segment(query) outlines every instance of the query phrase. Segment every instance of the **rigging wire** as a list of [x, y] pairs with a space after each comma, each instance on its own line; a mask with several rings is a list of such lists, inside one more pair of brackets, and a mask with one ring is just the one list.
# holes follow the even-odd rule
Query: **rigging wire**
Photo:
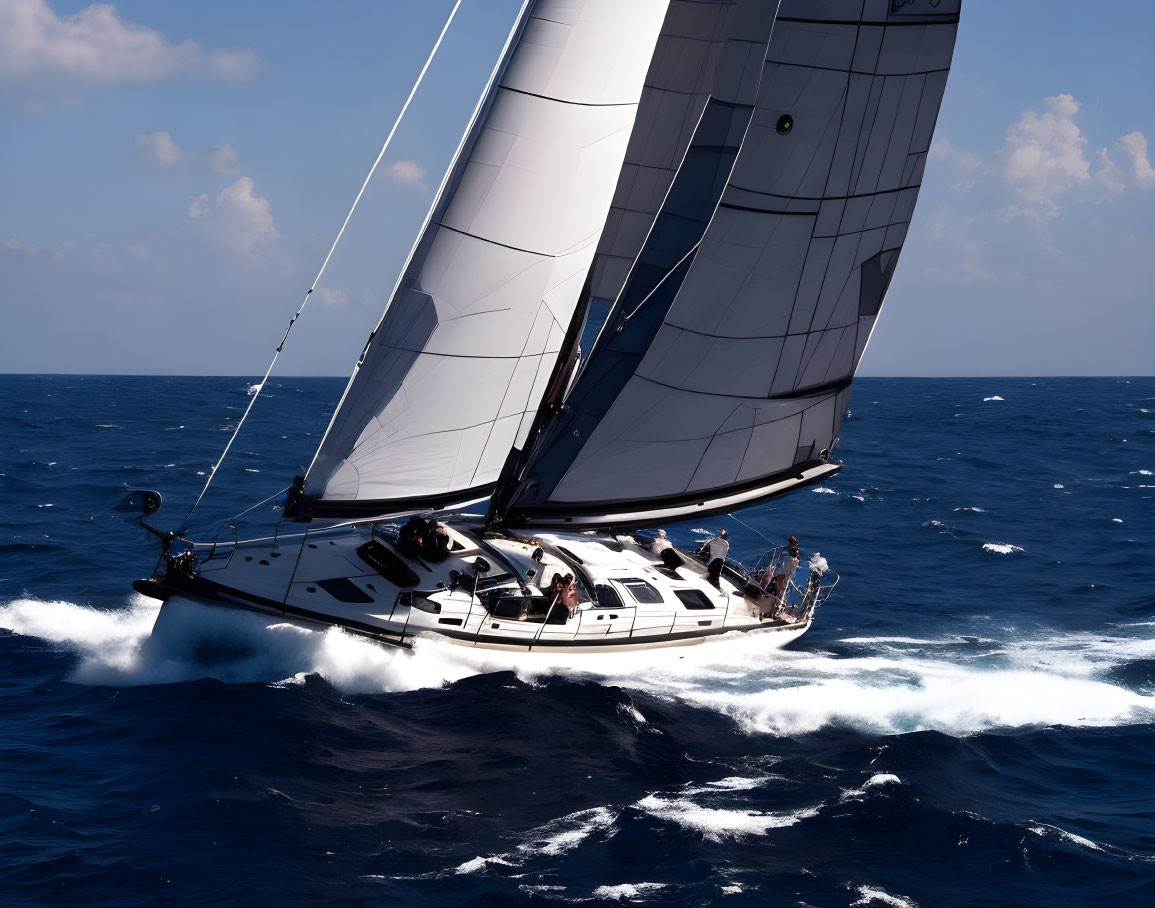
[[186, 515], [177, 533], [182, 534], [186, 531], [188, 522], [203, 498], [267, 381], [295, 323], [302, 313], [311, 295], [316, 289], [343, 234], [375, 171], [380, 163], [439, 48], [463, 0], [456, 1], [390, 130], [377, 157], [369, 171], [317, 274], [288, 325], [265, 373], [218, 460], [211, 469], [204, 486]]
[[738, 518], [732, 513], [727, 513], [726, 516], [750, 530], [763, 539], [771, 548], [771, 549], [779, 547], [761, 532]]

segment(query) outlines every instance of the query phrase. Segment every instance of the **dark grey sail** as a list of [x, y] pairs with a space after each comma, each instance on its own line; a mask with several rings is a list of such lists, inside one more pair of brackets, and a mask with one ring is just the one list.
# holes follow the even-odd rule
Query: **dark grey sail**
[[[958, 19], [959, 0], [783, 0], [778, 10], [751, 121], [721, 192], [713, 190], [735, 137], [707, 102], [687, 152], [593, 350], [565, 399], [561, 415], [544, 428], [501, 516], [511, 524], [604, 525], [636, 523], [728, 510], [820, 480], [840, 468], [827, 460], [838, 435], [852, 378], [873, 327], [907, 232], [950, 65]], [[716, 155], [713, 173], [703, 164], [708, 154]]]

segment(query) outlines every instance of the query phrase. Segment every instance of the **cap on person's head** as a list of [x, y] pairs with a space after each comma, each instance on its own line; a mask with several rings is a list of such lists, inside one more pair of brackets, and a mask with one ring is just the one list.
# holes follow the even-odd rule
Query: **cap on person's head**
[[657, 532], [657, 537], [662, 538], [666, 538], [667, 534], [664, 529], [659, 529]]

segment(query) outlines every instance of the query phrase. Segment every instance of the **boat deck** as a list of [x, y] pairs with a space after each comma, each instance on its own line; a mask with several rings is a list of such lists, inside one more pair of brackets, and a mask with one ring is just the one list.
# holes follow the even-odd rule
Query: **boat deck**
[[[715, 588], [707, 579], [705, 566], [688, 553], [679, 552], [683, 564], [673, 569], [630, 538], [567, 534], [488, 539], [470, 531], [449, 527], [451, 554], [439, 562], [404, 550], [390, 537], [362, 526], [342, 530], [219, 545], [202, 555], [194, 577], [172, 577], [141, 591], [164, 596], [179, 592], [209, 602], [273, 614], [312, 626], [338, 626], [392, 643], [409, 645], [415, 636], [437, 634], [464, 645], [513, 650], [634, 648], [683, 644], [734, 631], [773, 630], [780, 646], [807, 630], [811, 616], [766, 618], [767, 599], [748, 597], [742, 577], [725, 574]], [[570, 615], [543, 592], [553, 576], [575, 576], [580, 602]]]

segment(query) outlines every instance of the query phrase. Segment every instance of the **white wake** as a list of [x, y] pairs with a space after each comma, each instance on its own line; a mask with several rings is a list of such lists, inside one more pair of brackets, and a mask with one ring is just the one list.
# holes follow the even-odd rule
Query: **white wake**
[[1140, 693], [1112, 681], [1110, 670], [1136, 660], [1155, 659], [1155, 625], [1149, 623], [1085, 633], [998, 640], [969, 638], [846, 637], [852, 656], [805, 650], [772, 651], [758, 634], [727, 637], [693, 646], [629, 653], [555, 655], [504, 653], [470, 649], [439, 640], [420, 640], [409, 653], [336, 630], [311, 631], [258, 615], [173, 599], [162, 612], [157, 601], [138, 595], [125, 609], [99, 610], [63, 601], [18, 600], [0, 607], [0, 628], [46, 641], [80, 657], [70, 679], [78, 683], [123, 686], [171, 683], [209, 677], [231, 683], [295, 683], [314, 673], [348, 694], [394, 692], [441, 686], [477, 674], [511, 669], [530, 684], [557, 674], [612, 685], [721, 712], [749, 731], [797, 735], [835, 724], [886, 734], [931, 729], [955, 735], [1035, 725], [1106, 726], [1155, 721], [1155, 695]]

